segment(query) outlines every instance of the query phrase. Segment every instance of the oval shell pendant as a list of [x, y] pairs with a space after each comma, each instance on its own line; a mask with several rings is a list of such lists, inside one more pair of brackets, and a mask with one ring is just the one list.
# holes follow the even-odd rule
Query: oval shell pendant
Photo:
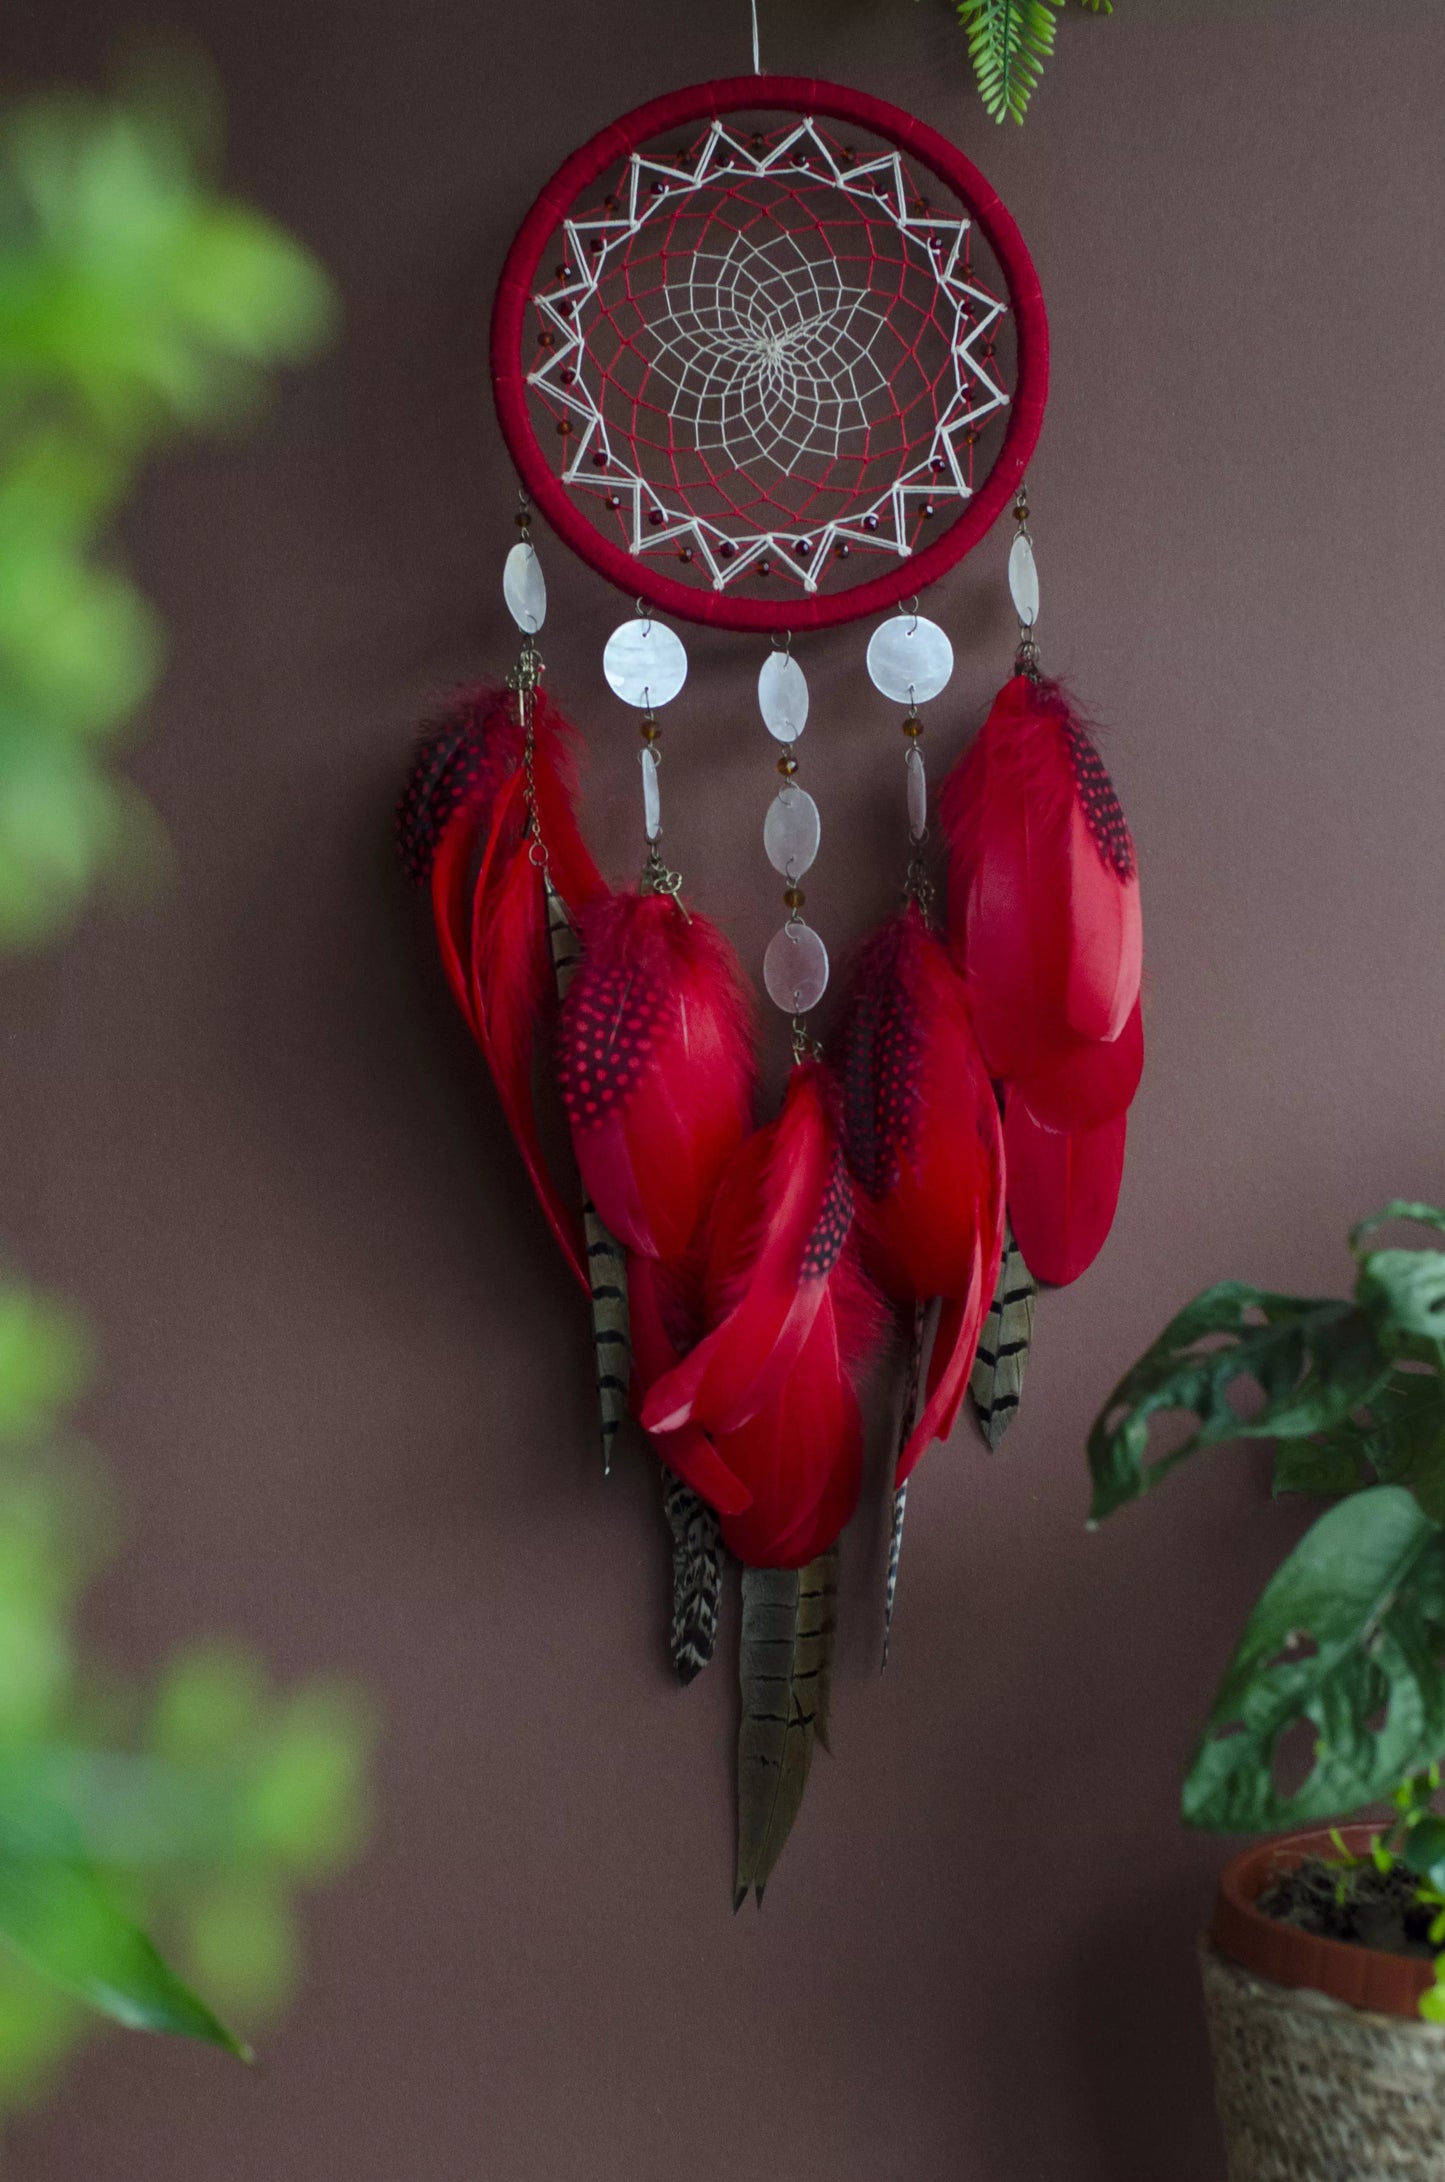
[[660, 798], [657, 755], [651, 748], [644, 748], [639, 754], [642, 770], [644, 805], [644, 834], [649, 843], [655, 842], [660, 832]]
[[910, 838], [915, 845], [921, 844], [927, 833], [927, 790], [925, 766], [922, 753], [915, 744], [908, 749], [906, 755], [907, 779], [907, 807]]
[[827, 951], [820, 936], [800, 919], [783, 926], [772, 938], [764, 957], [764, 981], [770, 999], [786, 1014], [803, 1014], [815, 1006], [826, 990], [830, 973]]
[[651, 619], [633, 619], [619, 626], [608, 640], [603, 654], [603, 671], [611, 689], [623, 702], [643, 711], [667, 704], [681, 690], [687, 677], [688, 665], [685, 649], [673, 630]]
[[1030, 629], [1037, 620], [1040, 602], [1037, 568], [1031, 540], [1021, 531], [1015, 538], [1009, 555], [1008, 576], [1011, 595], [1020, 624]]
[[884, 696], [903, 704], [920, 705], [941, 693], [953, 673], [954, 659], [952, 644], [942, 628], [930, 620], [909, 614], [896, 616], [878, 626], [869, 642], [866, 664], [870, 678]]
[[761, 714], [769, 733], [783, 744], [793, 743], [802, 733], [807, 722], [809, 695], [806, 680], [801, 666], [787, 653], [774, 651], [765, 661], [759, 673], [758, 698]]
[[810, 868], [818, 853], [821, 836], [820, 816], [816, 803], [808, 792], [790, 783], [781, 789], [768, 809], [764, 829], [765, 852], [774, 869], [791, 880], [799, 879]]
[[546, 613], [546, 586], [541, 564], [533, 547], [528, 542], [520, 541], [511, 547], [506, 557], [503, 574], [504, 601], [513, 620], [525, 634], [535, 634], [543, 625]]

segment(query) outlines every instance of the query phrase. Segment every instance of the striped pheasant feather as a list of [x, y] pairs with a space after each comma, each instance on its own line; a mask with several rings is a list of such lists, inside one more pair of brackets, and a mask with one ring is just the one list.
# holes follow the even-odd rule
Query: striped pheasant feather
[[740, 1667], [743, 1707], [738, 1750], [738, 1849], [734, 1901], [736, 1910], [753, 1890], [759, 1905], [801, 1804], [816, 1742], [827, 1748], [836, 1618], [837, 1553], [835, 1548], [800, 1570], [743, 1569]]
[[662, 1471], [664, 1512], [673, 1541], [673, 1602], [671, 1626], [671, 1656], [680, 1681], [685, 1687], [712, 1660], [720, 1611], [723, 1567], [717, 1515], [699, 1496], [664, 1465]]
[[[885, 1590], [885, 1624], [880, 1672], [886, 1671], [889, 1659], [892, 1622], [898, 1583], [909, 1480], [894, 1491]], [[910, 1440], [917, 1420], [922, 1372], [926, 1306], [918, 1303], [914, 1308], [908, 1381], [901, 1410], [898, 1443], [900, 1454]]]
[[[591, 1303], [598, 1409], [604, 1474], [610, 1474], [612, 1445], [628, 1412], [631, 1365], [626, 1254], [601, 1221], [591, 1201], [584, 1195], [582, 1208], [587, 1274]], [[564, 903], [549, 879], [545, 880], [548, 938], [559, 1001], [565, 995], [581, 953]]]
[[983, 1434], [992, 1448], [997, 1448], [1018, 1410], [1033, 1332], [1037, 1286], [1010, 1229], [1007, 1233], [995, 1295], [983, 1327], [971, 1377], [970, 1390]]

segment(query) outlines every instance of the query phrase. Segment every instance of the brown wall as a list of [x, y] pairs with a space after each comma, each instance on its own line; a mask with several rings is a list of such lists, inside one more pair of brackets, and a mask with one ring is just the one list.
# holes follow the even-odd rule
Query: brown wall
[[[1231, 1271], [1290, 1288], [1338, 1282], [1345, 1223], [1392, 1194], [1441, 1195], [1442, 432], [1445, 19], [1432, 1], [1322, 0], [1121, 0], [1112, 22], [1071, 16], [1027, 129], [993, 130], [971, 96], [960, 38], [940, 0], [795, 0], [763, 8], [766, 59], [876, 89], [957, 137], [1005, 193], [1036, 253], [1054, 323], [1056, 391], [1032, 478], [1049, 654], [1099, 715], [1146, 869], [1150, 1060], [1117, 1231], [1093, 1273], [1044, 1304], [1024, 1420], [996, 1459], [964, 1431], [920, 1473], [891, 1674], [877, 1680], [878, 1508], [850, 1536], [839, 1731], [762, 1916], [729, 1914], [731, 1677], [723, 1665], [682, 1697], [660, 1657], [665, 1565], [647, 1462], [635, 1449], [605, 1490], [591, 1460], [585, 1331], [389, 859], [387, 821], [411, 723], [432, 683], [507, 660], [497, 580], [513, 489], [487, 405], [482, 327], [502, 249], [533, 191], [567, 149], [642, 96], [747, 64], [743, 2], [173, 0], [169, 17], [212, 50], [231, 99], [233, 176], [315, 244], [345, 292], [345, 338], [247, 444], [173, 459], [150, 482], [132, 528], [134, 560], [174, 629], [174, 663], [134, 769], [172, 829], [178, 871], [157, 907], [98, 914], [68, 953], [4, 978], [5, 1225], [27, 1266], [80, 1297], [106, 1333], [110, 1369], [89, 1420], [129, 1489], [136, 1543], [98, 1602], [97, 1635], [139, 1661], [200, 1625], [249, 1630], [289, 1672], [340, 1665], [379, 1686], [391, 1716], [374, 1853], [312, 1916], [308, 1997], [254, 2078], [175, 2046], [112, 2040], [14, 2144], [15, 2182], [669, 2182], [763, 2172], [784, 2182], [1219, 2182], [1191, 1947], [1223, 1849], [1176, 1821], [1180, 1767], [1247, 1600], [1292, 1533], [1247, 1454], [1220, 1455], [1097, 1538], [1084, 1535], [1083, 1428], [1117, 1369], [1196, 1286]], [[750, 696], [757, 645], [702, 635], [669, 732], [670, 844], [754, 961], [777, 910], [758, 840], [769, 775]], [[880, 913], [896, 876], [896, 726], [866, 689], [857, 631], [809, 644], [826, 833], [809, 912], [838, 941]], [[591, 730], [590, 822], [615, 871], [634, 861], [635, 738], [598, 671], [619, 601], [546, 538], [551, 683]], [[961, 662], [932, 746], [958, 746], [1008, 661], [999, 541], [936, 594]], [[130, 0], [33, 0], [9, 38], [26, 78], [94, 72], [132, 19]]]

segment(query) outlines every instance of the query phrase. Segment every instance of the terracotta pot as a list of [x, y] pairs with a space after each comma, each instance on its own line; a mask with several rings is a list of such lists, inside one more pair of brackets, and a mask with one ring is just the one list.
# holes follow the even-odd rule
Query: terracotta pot
[[[1334, 1857], [1339, 1853], [1328, 1831], [1320, 1830], [1257, 1844], [1237, 1856], [1222, 1873], [1211, 1926], [1211, 1937], [1218, 1950], [1240, 1966], [1279, 1986], [1312, 1989], [1357, 2008], [1419, 2021], [1417, 2003], [1422, 1992], [1434, 1982], [1432, 1962], [1314, 1936], [1261, 1913], [1254, 1903], [1276, 1875], [1293, 1869], [1311, 1856]], [[1359, 1824], [1338, 1829], [1352, 1853], [1367, 1853], [1375, 1828]]]

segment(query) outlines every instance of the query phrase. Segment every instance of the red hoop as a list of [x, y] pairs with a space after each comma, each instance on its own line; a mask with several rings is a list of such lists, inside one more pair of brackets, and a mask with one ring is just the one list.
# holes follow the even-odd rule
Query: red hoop
[[[652, 100], [608, 126], [564, 162], [525, 217], [505, 261], [491, 320], [491, 372], [499, 425], [523, 484], [552, 527], [582, 560], [627, 594], [685, 619], [750, 631], [800, 630], [833, 625], [885, 610], [937, 580], [981, 539], [1013, 497], [1037, 441], [1048, 391], [1048, 328], [1039, 281], [1017, 226], [994, 189], [954, 145], [915, 118], [868, 94], [808, 79], [759, 75], [706, 83]], [[1015, 320], [1015, 384], [1002, 443], [986, 478], [948, 529], [894, 568], [845, 590], [764, 600], [698, 588], [659, 573], [653, 563], [610, 542], [582, 513], [546, 460], [532, 427], [522, 347], [542, 254], [583, 191], [662, 132], [678, 126], [767, 109], [861, 126], [929, 171], [962, 202], [1003, 271]]]

